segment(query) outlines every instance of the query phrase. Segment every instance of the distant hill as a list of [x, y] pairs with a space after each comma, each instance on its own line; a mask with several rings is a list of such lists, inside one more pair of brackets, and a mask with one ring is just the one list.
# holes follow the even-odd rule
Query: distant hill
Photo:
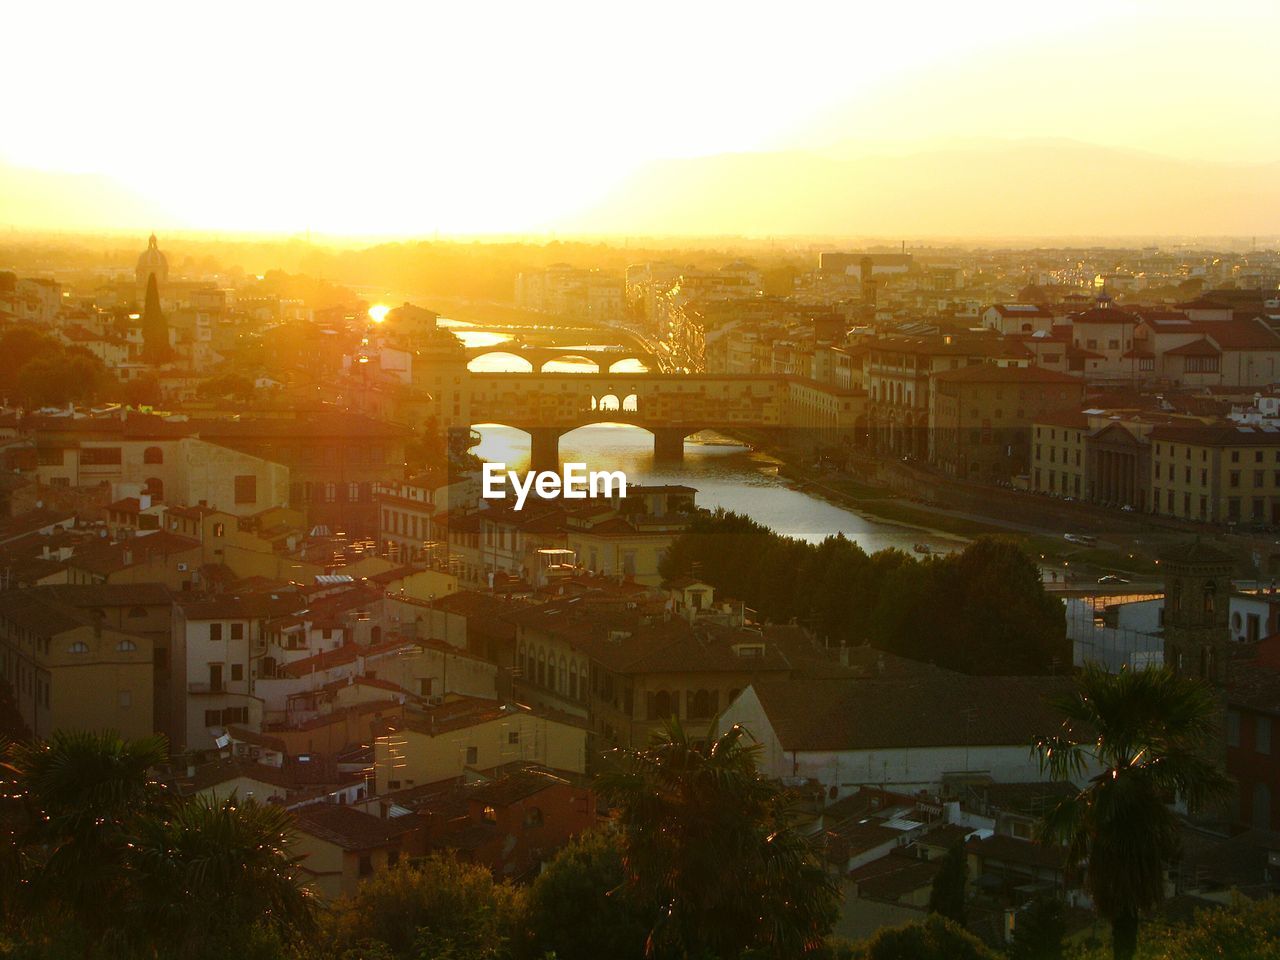
[[565, 230], [638, 234], [708, 233], [760, 235], [852, 235], [970, 237], [1266, 235], [1280, 231], [1280, 163], [1248, 164], [1193, 162], [1063, 140], [1000, 141], [895, 155], [868, 155], [840, 158], [805, 152], [744, 153], [657, 162], [647, 165], [598, 203], [561, 224]]

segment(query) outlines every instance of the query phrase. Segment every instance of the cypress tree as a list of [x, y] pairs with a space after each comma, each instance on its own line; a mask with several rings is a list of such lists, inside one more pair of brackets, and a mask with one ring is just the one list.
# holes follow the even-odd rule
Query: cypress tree
[[142, 317], [143, 359], [149, 362], [159, 362], [168, 358], [170, 352], [167, 321], [162, 313], [156, 277], [153, 272], [148, 278]]

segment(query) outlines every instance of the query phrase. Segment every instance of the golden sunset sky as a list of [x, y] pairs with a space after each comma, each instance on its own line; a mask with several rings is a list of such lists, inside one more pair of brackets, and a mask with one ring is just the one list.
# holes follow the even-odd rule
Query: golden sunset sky
[[[73, 228], [112, 226], [375, 235], [537, 233], [589, 222], [595, 209], [637, 177], [664, 161], [754, 152], [808, 152], [838, 160], [1060, 137], [1195, 164], [1275, 164], [1280, 158], [1274, 39], [1280, 32], [1280, 2], [861, 2], [439, 3], [75, 3], [44, 0], [6, 7], [0, 86], [7, 93], [0, 133], [0, 224]], [[729, 229], [708, 212], [667, 215], [671, 233]]]

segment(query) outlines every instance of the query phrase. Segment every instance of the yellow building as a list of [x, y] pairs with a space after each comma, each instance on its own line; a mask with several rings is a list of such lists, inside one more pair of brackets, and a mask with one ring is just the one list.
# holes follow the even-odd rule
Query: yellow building
[[55, 601], [50, 595], [18, 590], [0, 593], [0, 674], [10, 685], [23, 722], [37, 738], [57, 730], [112, 730], [126, 737], [141, 737], [153, 733], [153, 640], [149, 636], [105, 626], [103, 617]]
[[1086, 439], [1091, 429], [1088, 416], [1083, 413], [1065, 412], [1045, 414], [1037, 418], [1032, 429], [1030, 490], [1078, 499], [1087, 497]]
[[1152, 464], [1151, 479], [1153, 512], [1176, 517], [1211, 522], [1280, 524], [1280, 434], [1233, 424], [1192, 427], [1176, 426], [1157, 427], [1150, 435]]
[[523, 705], [462, 696], [419, 714], [406, 713], [401, 721], [388, 723], [374, 741], [375, 784], [377, 794], [461, 776], [468, 770], [489, 771], [510, 763], [536, 763], [558, 770], [585, 774], [587, 754], [587, 731], [584, 725], [538, 713]]
[[295, 839], [291, 846], [292, 851], [301, 857], [300, 869], [314, 891], [329, 898], [354, 894], [360, 882], [399, 863], [402, 857], [418, 853], [414, 841], [420, 825], [418, 818], [411, 816], [383, 819], [345, 805], [318, 803], [294, 809]]

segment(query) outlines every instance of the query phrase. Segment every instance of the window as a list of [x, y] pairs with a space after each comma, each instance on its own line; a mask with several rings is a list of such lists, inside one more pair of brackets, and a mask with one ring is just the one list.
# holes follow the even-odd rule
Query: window
[[244, 623], [240, 622], [234, 622], [230, 624], [230, 638], [233, 640], [239, 640], [244, 638]]
[[358, 877], [365, 877], [370, 876], [373, 872], [372, 856], [368, 853], [360, 853], [358, 861]]
[[88, 645], [82, 641], [76, 641], [71, 644], [68, 652], [74, 654], [86, 654], [90, 651]]
[[543, 820], [543, 814], [540, 808], [536, 807], [531, 807], [525, 813], [524, 822], [525, 828], [542, 826]]
[[209, 623], [209, 640], [212, 642], [217, 642], [222, 640], [223, 634], [223, 625], [220, 623]]
[[485, 822], [494, 823], [496, 822], [496, 809], [491, 805], [485, 805], [482, 809], [482, 818]]
[[239, 504], [256, 504], [257, 498], [256, 483], [257, 479], [255, 475], [237, 475], [234, 481], [234, 503]]
[[163, 464], [164, 460], [163, 450], [160, 447], [149, 447], [144, 450], [143, 459], [144, 464]]
[[81, 448], [80, 455], [80, 462], [82, 466], [104, 465], [118, 465], [122, 463], [122, 455], [121, 448], [115, 447], [98, 447]]
[[204, 721], [206, 727], [212, 727], [221, 725], [221, 711], [217, 710], [205, 710]]
[[239, 681], [243, 680], [243, 664], [236, 663], [231, 665], [230, 677], [232, 681]]
[[1265, 754], [1270, 754], [1271, 744], [1271, 718], [1263, 716], [1257, 716], [1255, 719], [1255, 749], [1258, 753]]
[[131, 691], [126, 690], [118, 691], [118, 706], [123, 709], [132, 707], [132, 696]]
[[518, 730], [508, 732], [508, 745], [515, 745], [519, 743], [520, 735]]
[[466, 765], [475, 765], [478, 761], [478, 748], [474, 746], [468, 746], [466, 749]]
[[122, 639], [116, 646], [116, 652], [133, 652], [138, 649], [136, 643], [128, 639]]

